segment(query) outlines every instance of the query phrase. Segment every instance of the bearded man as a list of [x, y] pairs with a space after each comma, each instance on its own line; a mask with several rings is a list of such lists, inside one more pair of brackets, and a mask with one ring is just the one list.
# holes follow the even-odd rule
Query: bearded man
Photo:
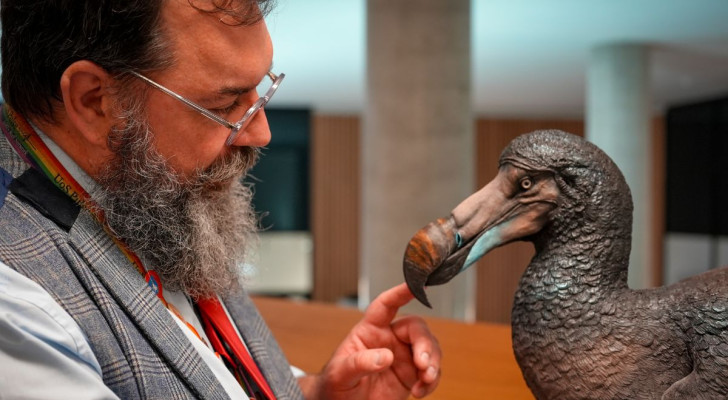
[[[250, 203], [251, 190], [240, 182], [271, 136], [263, 108], [285, 77], [272, 71], [272, 45], [263, 18], [271, 6], [266, 0], [2, 0], [2, 90], [6, 103], [2, 109], [0, 155], [0, 398], [46, 399], [51, 398], [95, 399], [108, 398], [402, 399], [429, 395], [439, 383], [440, 348], [421, 318], [394, 319], [397, 309], [413, 298], [404, 284], [389, 290], [375, 300], [320, 373], [297, 378], [241, 285], [238, 269], [255, 238], [256, 219]], [[261, 98], [255, 89], [262, 82], [272, 86]]]

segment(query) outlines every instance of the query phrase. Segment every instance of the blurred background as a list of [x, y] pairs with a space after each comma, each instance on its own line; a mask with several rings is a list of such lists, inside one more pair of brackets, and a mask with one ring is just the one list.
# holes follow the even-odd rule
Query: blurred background
[[[514, 136], [538, 129], [559, 129], [587, 137], [607, 152], [620, 166], [630, 185], [635, 203], [634, 235], [629, 280], [633, 288], [659, 286], [728, 263], [728, 119], [728, 1], [722, 0], [327, 0], [281, 0], [266, 19], [275, 45], [274, 71], [288, 75], [267, 110], [274, 138], [250, 180], [256, 184], [256, 209], [266, 215], [258, 260], [246, 267], [253, 291], [364, 307], [376, 294], [402, 281], [402, 255], [411, 235], [430, 221], [447, 215], [453, 207], [495, 175], [499, 153]], [[458, 319], [509, 322], [512, 297], [519, 277], [534, 252], [529, 244], [517, 243], [496, 250], [448, 285], [428, 290], [434, 310], [413, 303], [407, 311]]]

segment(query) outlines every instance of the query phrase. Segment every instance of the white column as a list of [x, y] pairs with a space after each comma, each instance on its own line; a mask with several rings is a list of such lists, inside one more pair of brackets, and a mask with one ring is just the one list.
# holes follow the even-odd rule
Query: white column
[[[403, 256], [408, 241], [417, 230], [436, 218], [443, 216], [474, 191], [474, 144], [470, 86], [470, 0], [368, 0], [367, 5], [367, 105], [364, 113], [361, 146], [362, 156], [361, 275], [359, 295], [361, 307], [365, 305], [381, 292], [404, 281], [402, 269]], [[427, 290], [435, 310], [431, 313], [419, 304], [410, 305], [408, 312], [454, 317], [473, 317], [474, 280], [470, 271], [447, 285]]]
[[592, 50], [588, 74], [587, 118], [587, 138], [606, 152], [615, 162], [622, 171], [631, 190], [634, 206], [632, 250], [630, 259], [629, 284], [631, 288], [643, 288], [649, 286], [650, 282], [649, 274], [652, 257], [650, 246], [652, 242], [650, 206], [653, 194], [649, 190], [653, 163], [651, 157], [651, 126], [648, 46], [635, 44], [609, 44], [596, 47]]

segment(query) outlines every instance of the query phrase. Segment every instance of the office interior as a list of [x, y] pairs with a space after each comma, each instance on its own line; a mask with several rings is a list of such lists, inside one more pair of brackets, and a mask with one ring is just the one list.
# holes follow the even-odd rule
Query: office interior
[[[378, 293], [402, 281], [402, 255], [411, 235], [431, 220], [447, 215], [456, 204], [495, 176], [500, 152], [514, 136], [540, 129], [558, 129], [586, 137], [604, 149], [621, 168], [631, 188], [636, 207], [629, 281], [632, 288], [657, 287], [728, 263], [728, 169], [722, 161], [728, 148], [728, 2], [703, 0], [688, 3], [679, 0], [542, 2], [537, 0], [322, 1], [281, 0], [266, 19], [275, 45], [274, 68], [288, 75], [267, 112], [274, 138], [248, 180], [256, 186], [256, 210], [262, 214], [260, 252], [244, 268], [252, 292], [364, 308]], [[418, 304], [409, 305], [406, 312], [471, 321], [508, 323], [513, 292], [534, 251], [529, 243], [515, 243], [495, 250], [447, 286], [429, 289], [434, 305], [432, 311]]]

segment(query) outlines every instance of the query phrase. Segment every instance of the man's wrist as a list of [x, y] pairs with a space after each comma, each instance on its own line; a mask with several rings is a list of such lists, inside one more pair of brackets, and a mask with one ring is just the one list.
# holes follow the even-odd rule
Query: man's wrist
[[310, 374], [298, 378], [298, 383], [304, 396], [305, 400], [321, 400], [320, 381], [320, 374]]

